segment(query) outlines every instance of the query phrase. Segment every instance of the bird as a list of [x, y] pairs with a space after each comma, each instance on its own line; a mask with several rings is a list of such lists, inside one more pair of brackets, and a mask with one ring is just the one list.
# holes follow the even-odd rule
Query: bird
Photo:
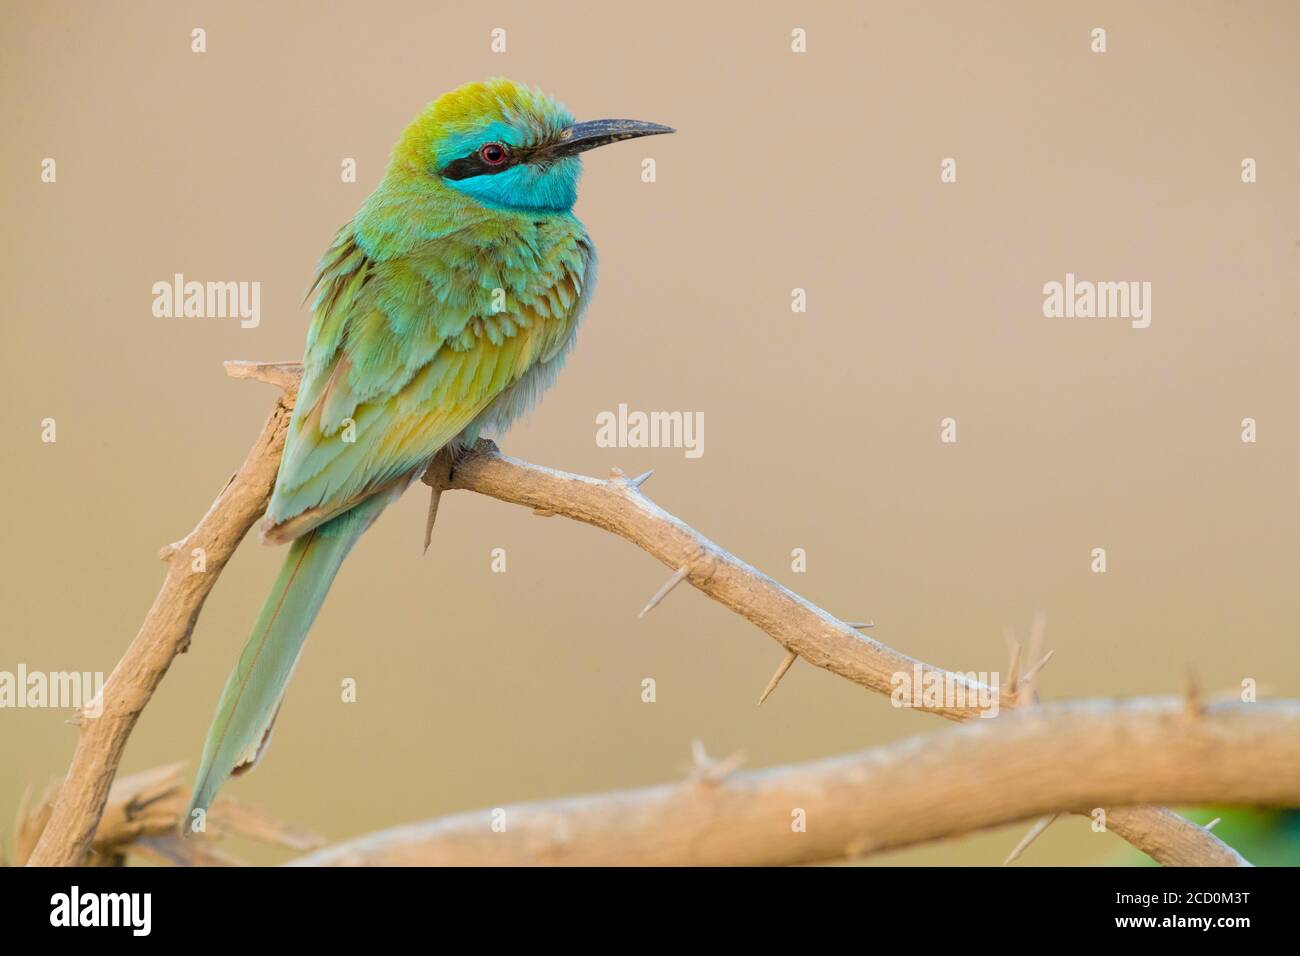
[[326, 248], [307, 296], [312, 304], [301, 379], [269, 505], [258, 529], [265, 544], [289, 544], [287, 556], [222, 692], [206, 738], [183, 830], [194, 830], [225, 780], [253, 768], [264, 754], [288, 683], [316, 615], [349, 551], [380, 513], [418, 479], [439, 452], [465, 450], [484, 432], [499, 434], [528, 410], [557, 378], [592, 297], [597, 263], [593, 242], [573, 211], [584, 151], [625, 140], [676, 131], [658, 123], [619, 119], [578, 122], [559, 101], [533, 87], [497, 77], [459, 87], [428, 104], [400, 135], [380, 183]]

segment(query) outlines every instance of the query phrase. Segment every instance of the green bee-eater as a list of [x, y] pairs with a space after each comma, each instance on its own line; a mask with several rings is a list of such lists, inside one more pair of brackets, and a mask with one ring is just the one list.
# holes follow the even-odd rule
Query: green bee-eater
[[293, 545], [222, 693], [203, 751], [190, 809], [206, 808], [225, 779], [251, 767], [263, 753], [303, 641], [346, 554], [383, 509], [415, 481], [444, 446], [470, 445], [483, 430], [504, 431], [555, 380], [591, 297], [597, 261], [591, 241], [573, 210], [583, 151], [624, 139], [673, 131], [664, 125], [628, 120], [575, 121], [562, 105], [536, 90], [498, 78], [447, 93], [428, 106], [401, 135], [381, 183], [336, 237], [318, 266], [302, 379], [272, 497], [260, 530], [265, 541]]

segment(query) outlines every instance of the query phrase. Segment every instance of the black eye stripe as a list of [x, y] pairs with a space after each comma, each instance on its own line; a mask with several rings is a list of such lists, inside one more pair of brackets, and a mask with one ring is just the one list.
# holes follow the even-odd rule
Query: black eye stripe
[[442, 168], [440, 172], [442, 178], [454, 181], [484, 175], [491, 175], [505, 171], [527, 160], [528, 151], [513, 147], [507, 151], [505, 161], [497, 164], [490, 164], [484, 161], [480, 155], [481, 147], [468, 155], [452, 161]]

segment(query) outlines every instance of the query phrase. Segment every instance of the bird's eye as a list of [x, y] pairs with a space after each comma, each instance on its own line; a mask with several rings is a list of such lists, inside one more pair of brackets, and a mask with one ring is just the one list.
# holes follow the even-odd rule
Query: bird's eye
[[506, 149], [502, 144], [493, 142], [482, 146], [479, 151], [479, 157], [486, 165], [493, 166], [500, 166], [506, 161], [507, 155]]

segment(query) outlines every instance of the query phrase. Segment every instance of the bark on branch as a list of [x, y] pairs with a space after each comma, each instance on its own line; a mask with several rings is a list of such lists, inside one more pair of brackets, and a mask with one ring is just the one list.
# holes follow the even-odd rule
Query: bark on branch
[[[492, 828], [502, 817], [486, 809], [396, 828], [330, 847], [294, 861], [298, 865], [778, 865], [815, 863], [895, 849], [1059, 812], [1105, 809], [1109, 829], [1119, 806], [1151, 803], [1300, 806], [1300, 701], [1223, 705], [1189, 716], [1182, 700], [1080, 701], [1047, 705], [862, 752], [816, 761], [615, 793], [504, 807], [505, 831]], [[806, 833], [793, 826], [802, 813]], [[1220, 866], [1245, 862], [1224, 858]]]

